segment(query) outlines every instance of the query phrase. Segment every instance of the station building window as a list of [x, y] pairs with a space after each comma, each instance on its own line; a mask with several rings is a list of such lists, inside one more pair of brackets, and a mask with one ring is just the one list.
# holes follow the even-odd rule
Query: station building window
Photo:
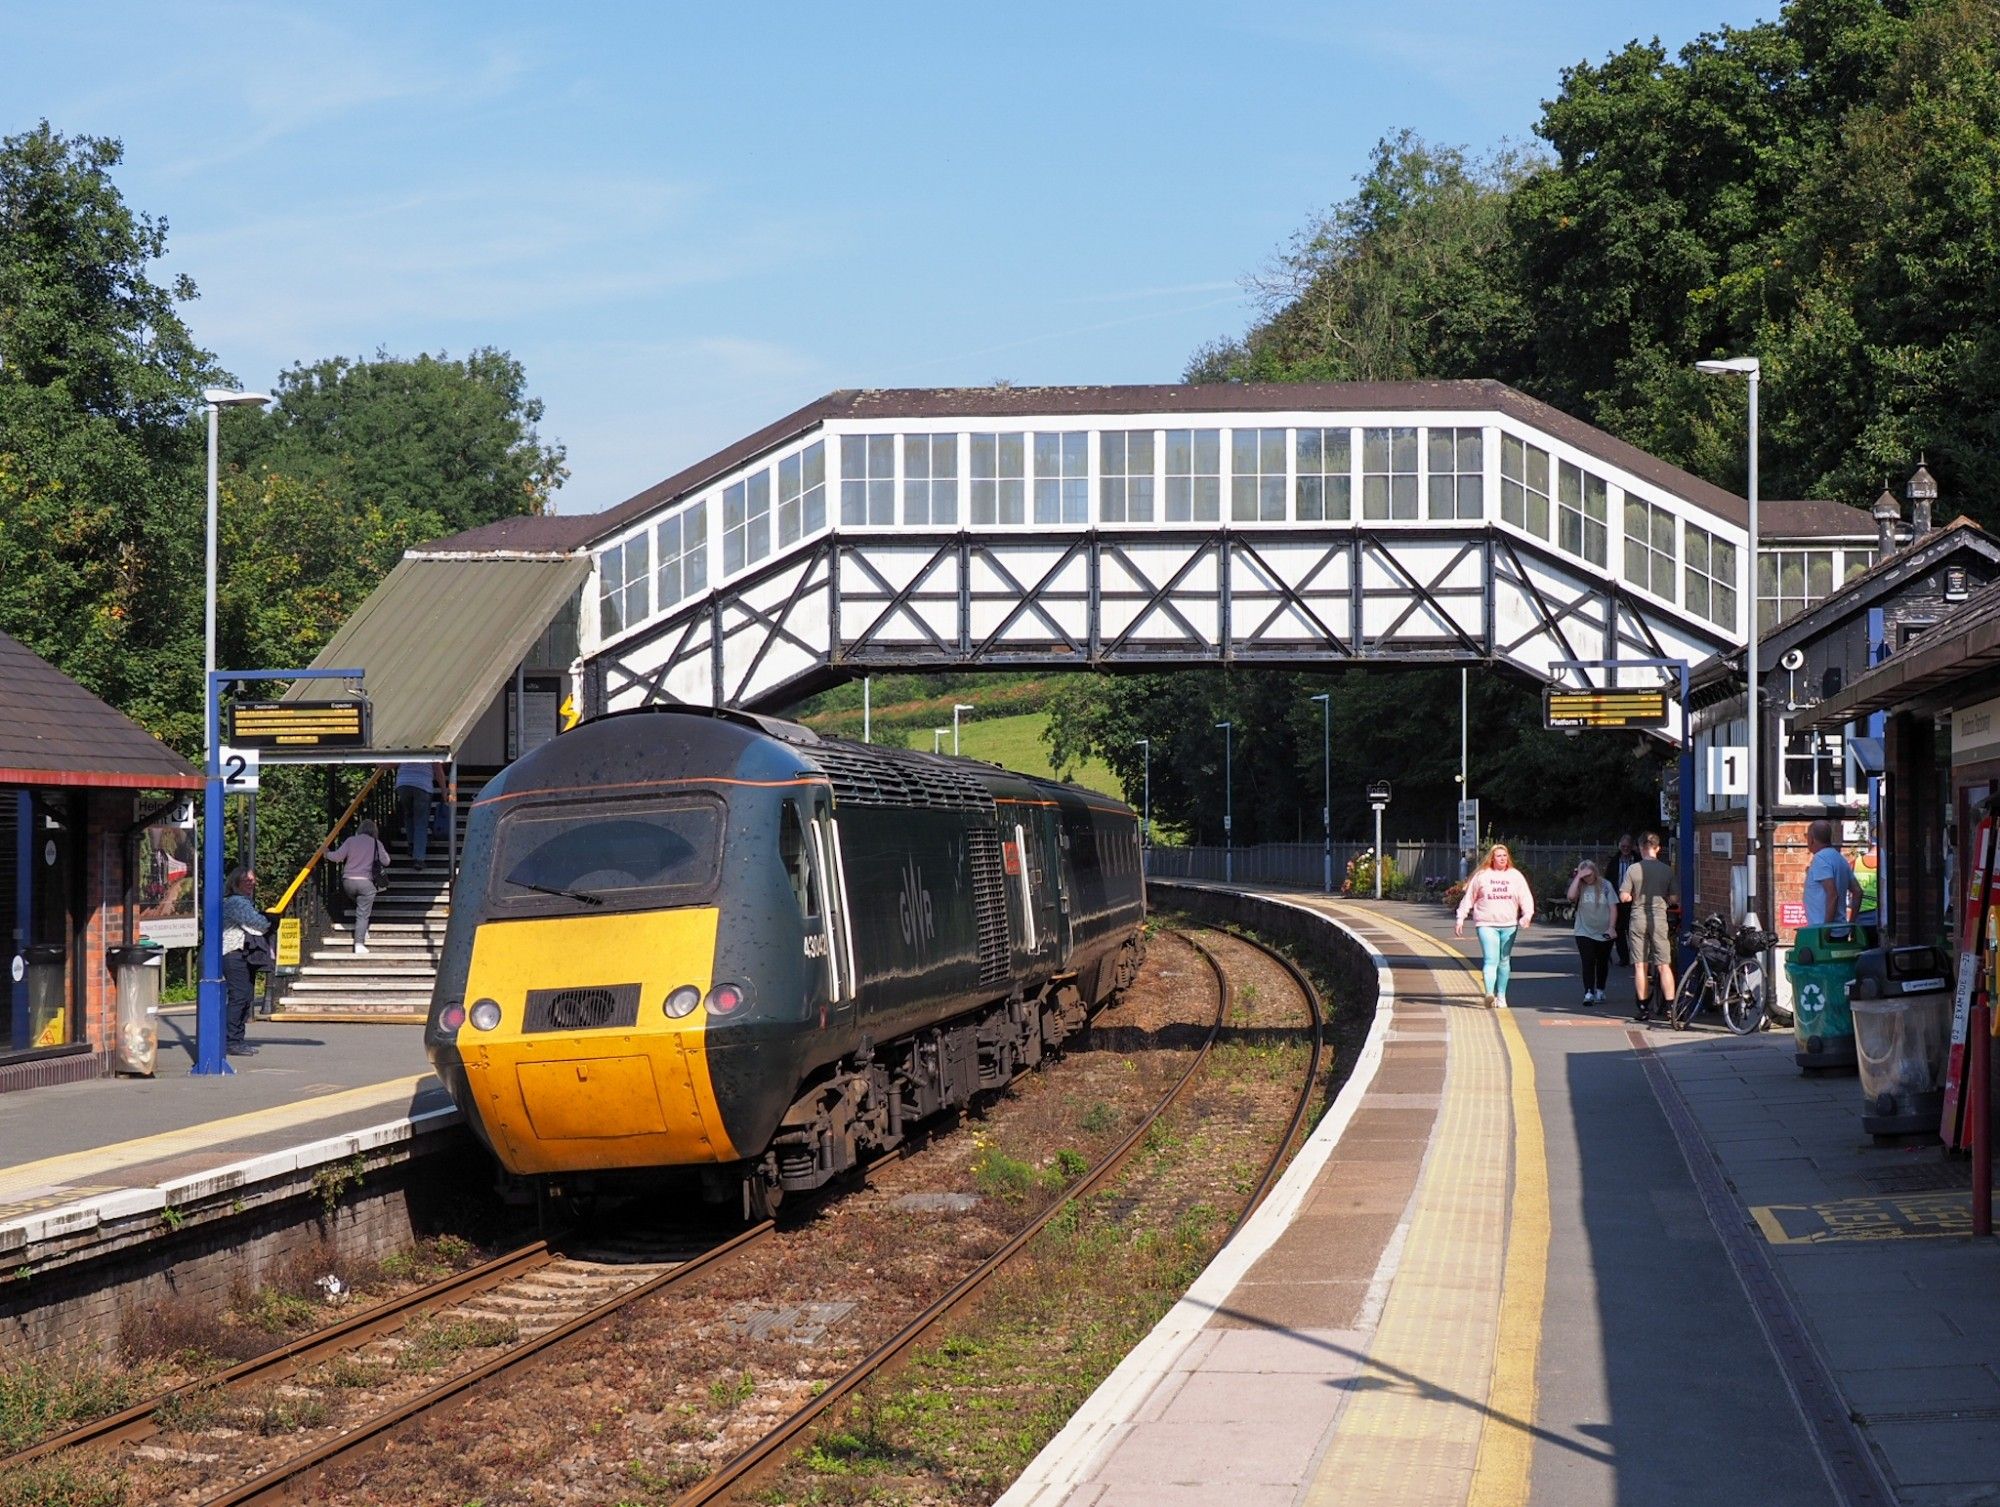
[[733, 573], [766, 558], [771, 550], [770, 487], [769, 471], [761, 469], [723, 491], [723, 540], [725, 573]]
[[1362, 515], [1365, 520], [1416, 520], [1419, 515], [1418, 435], [1415, 427], [1363, 429], [1362, 482]]
[[1165, 431], [1165, 476], [1166, 496], [1165, 517], [1168, 522], [1220, 522], [1221, 512], [1221, 442], [1219, 429], [1184, 429]]
[[825, 463], [824, 441], [815, 443], [780, 461], [778, 468], [778, 519], [780, 545], [789, 545], [824, 528], [826, 521]]
[[1608, 563], [1608, 488], [1605, 480], [1563, 461], [1558, 468], [1558, 543], [1562, 549], [1601, 567]]
[[1685, 548], [1685, 602], [1690, 610], [1727, 629], [1734, 629], [1737, 617], [1737, 547], [1689, 523], [1686, 527]]
[[958, 435], [952, 434], [915, 434], [903, 436], [904, 464], [904, 523], [916, 525], [954, 525], [958, 520]]
[[1550, 509], [1550, 456], [1547, 452], [1512, 435], [1503, 435], [1501, 459], [1501, 515], [1503, 520], [1545, 540], [1549, 535]]
[[706, 589], [707, 514], [705, 501], [700, 501], [663, 520], [656, 529], [657, 585], [657, 606], [662, 611]]
[[1104, 522], [1150, 522], [1155, 520], [1155, 456], [1154, 433], [1149, 430], [1105, 431], [1100, 434], [1100, 520]]
[[1007, 525], [1025, 523], [1025, 435], [1019, 432], [1005, 433], [976, 433], [971, 436], [971, 522], [976, 526]]
[[841, 522], [843, 527], [870, 526], [890, 526], [894, 524], [894, 437], [887, 435], [848, 435], [841, 438]]
[[1352, 515], [1352, 432], [1347, 428], [1330, 429], [1302, 429], [1297, 432], [1295, 498], [1296, 516], [1299, 521], [1348, 521]]
[[1433, 427], [1428, 430], [1428, 514], [1431, 519], [1477, 519], [1483, 516], [1483, 432], [1477, 428], [1451, 428]]
[[1034, 521], [1040, 525], [1088, 522], [1088, 434], [1084, 431], [1036, 432], [1033, 441], [1034, 469]]
[[1624, 520], [1625, 533], [1624, 574], [1627, 581], [1669, 601], [1675, 600], [1675, 563], [1674, 518], [1666, 509], [1649, 504], [1629, 492], [1625, 499]]
[[1286, 431], [1281, 428], [1237, 429], [1232, 431], [1231, 517], [1235, 521], [1281, 521], [1285, 520], [1286, 460]]
[[1758, 565], [1758, 611], [1760, 631], [1765, 631], [1831, 594], [1838, 583], [1843, 583], [1866, 571], [1875, 562], [1872, 549], [1827, 549], [1760, 550]]
[[607, 638], [647, 618], [650, 612], [650, 532], [643, 532], [619, 544], [611, 546], [599, 553], [600, 633]]
[[1817, 729], [1794, 731], [1788, 719], [1781, 719], [1781, 793], [1784, 799], [1810, 803], [1850, 803], [1866, 797], [1866, 777], [1861, 771], [1857, 760], [1849, 756], [1844, 734], [1823, 732]]

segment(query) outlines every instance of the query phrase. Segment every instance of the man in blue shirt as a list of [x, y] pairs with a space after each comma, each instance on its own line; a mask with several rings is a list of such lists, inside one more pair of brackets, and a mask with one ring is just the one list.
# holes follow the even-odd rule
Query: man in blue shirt
[[1819, 819], [1808, 825], [1807, 842], [1811, 855], [1803, 884], [1806, 925], [1815, 926], [1852, 921], [1858, 914], [1863, 893], [1851, 867], [1839, 849], [1833, 845], [1834, 825], [1830, 820]]

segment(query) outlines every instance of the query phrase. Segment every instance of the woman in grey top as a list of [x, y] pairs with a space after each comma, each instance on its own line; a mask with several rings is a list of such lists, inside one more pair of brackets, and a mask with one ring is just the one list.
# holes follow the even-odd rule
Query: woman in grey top
[[264, 934], [271, 922], [255, 905], [256, 875], [244, 865], [232, 868], [225, 884], [222, 911], [222, 961], [227, 1003], [226, 1024], [226, 1053], [232, 1056], [254, 1055], [257, 1049], [247, 1044], [247, 1026], [253, 998], [253, 984], [244, 946], [248, 933]]
[[354, 954], [367, 957], [366, 937], [377, 891], [377, 874], [389, 866], [389, 854], [379, 839], [376, 821], [368, 819], [360, 822], [356, 832], [328, 854], [328, 860], [342, 869], [344, 890], [354, 907]]

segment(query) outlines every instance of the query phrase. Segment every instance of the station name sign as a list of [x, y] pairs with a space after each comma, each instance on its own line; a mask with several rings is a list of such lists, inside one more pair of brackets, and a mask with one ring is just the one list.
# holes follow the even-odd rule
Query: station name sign
[[230, 709], [229, 745], [242, 748], [273, 749], [313, 749], [364, 748], [369, 745], [371, 729], [371, 703], [363, 698], [316, 701], [246, 701], [234, 703]]
[[1668, 725], [1669, 693], [1664, 687], [1639, 690], [1566, 690], [1551, 688], [1545, 691], [1545, 726], [1552, 730], [1577, 729], [1659, 729]]

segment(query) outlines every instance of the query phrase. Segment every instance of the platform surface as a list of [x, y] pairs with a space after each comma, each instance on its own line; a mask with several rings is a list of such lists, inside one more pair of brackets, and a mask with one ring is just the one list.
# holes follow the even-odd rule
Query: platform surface
[[193, 1076], [192, 1016], [163, 1016], [157, 1076], [101, 1079], [0, 1095], [0, 1240], [11, 1225], [131, 1192], [185, 1182], [196, 1175], [324, 1145], [332, 1156], [344, 1139], [365, 1133], [378, 1142], [407, 1132], [412, 1125], [438, 1128], [456, 1115], [424, 1056], [421, 1030], [410, 1026], [253, 1022], [249, 1034], [258, 1054], [230, 1059], [232, 1076]]
[[1532, 929], [1517, 947], [1510, 1010], [1486, 1007], [1472, 937], [1456, 942], [1441, 907], [1330, 902], [1290, 893], [1281, 898], [1327, 909], [1379, 954], [1393, 983], [1394, 1004], [1361, 1090], [1331, 1112], [1300, 1159], [1300, 1187], [1248, 1263], [1224, 1258], [1004, 1497], [1002, 1507], [1122, 1507], [1146, 1504], [1657, 1504], [2000, 1504], [2000, 1246], [1968, 1236], [1966, 1170], [1932, 1148], [1879, 1148], [1863, 1130], [1854, 1077], [1802, 1078], [1787, 1030], [1738, 1039], [1712, 1026], [1685, 1034], [1633, 1026], [1631, 974], [1614, 979], [1607, 1006], [1584, 1008], [1568, 929]]

